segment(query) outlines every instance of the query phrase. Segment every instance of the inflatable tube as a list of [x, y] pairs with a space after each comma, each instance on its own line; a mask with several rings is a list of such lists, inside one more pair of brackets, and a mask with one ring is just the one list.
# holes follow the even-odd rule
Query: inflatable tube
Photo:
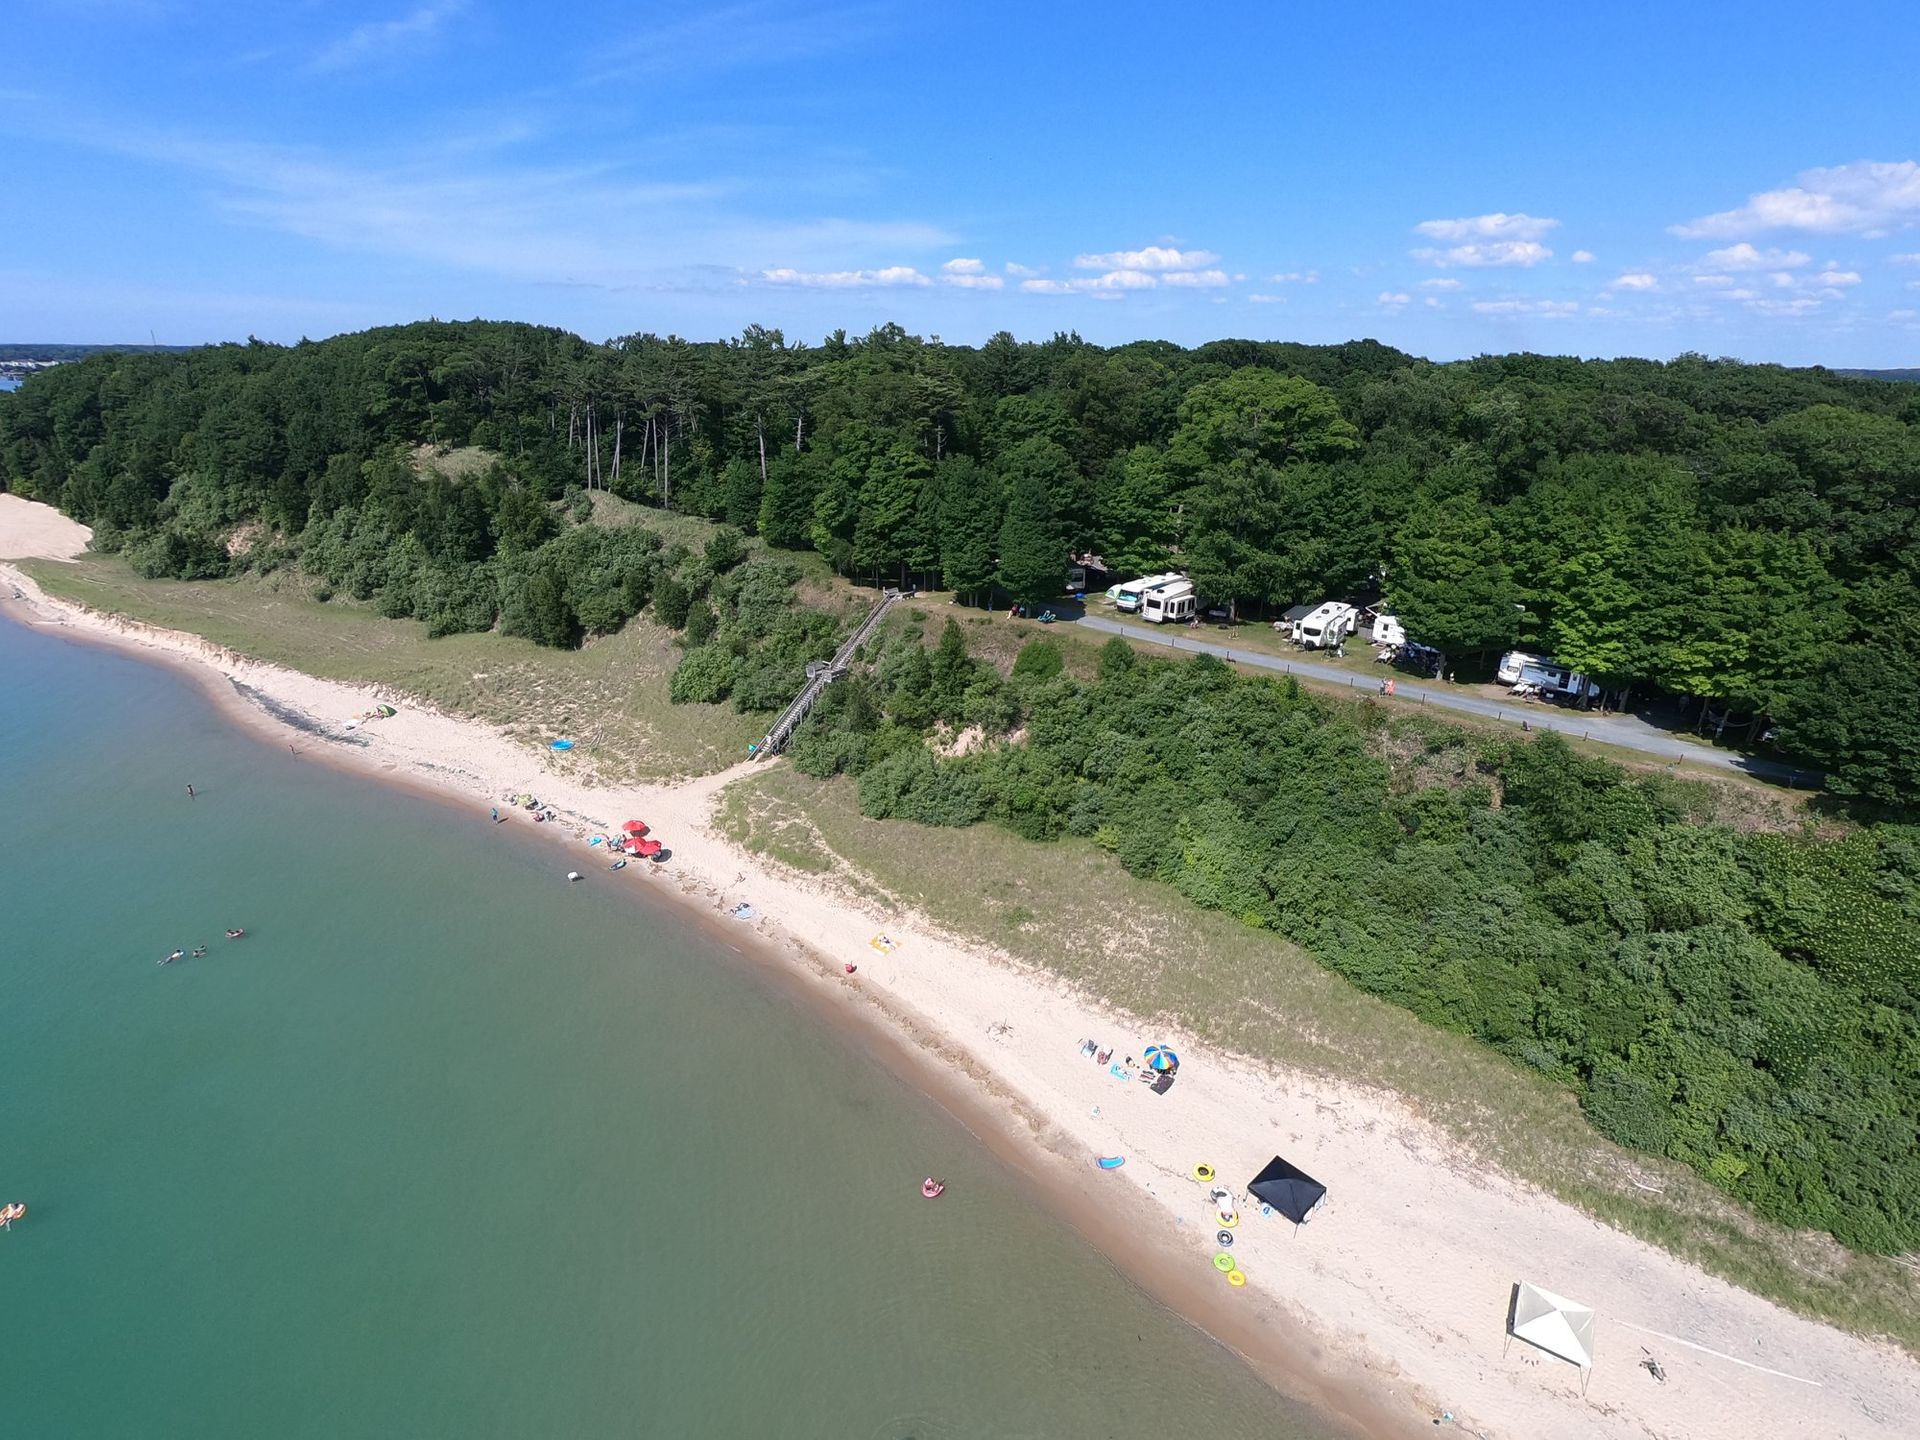
[[1239, 1218], [1237, 1214], [1217, 1214], [1218, 1224], [1225, 1229], [1230, 1230], [1238, 1226]]
[[1217, 1253], [1213, 1258], [1214, 1267], [1224, 1273], [1231, 1273], [1235, 1268], [1235, 1262], [1232, 1256], [1223, 1251]]
[[1216, 1232], [1216, 1242], [1223, 1247], [1231, 1247], [1234, 1242], [1234, 1237], [1231, 1231], [1227, 1229], [1222, 1229]]
[[1236, 1288], [1244, 1287], [1246, 1283], [1246, 1278], [1243, 1271], [1236, 1269], [1227, 1273], [1226, 1277], [1229, 1284]]
[[920, 1191], [923, 1198], [931, 1199], [940, 1196], [944, 1191], [944, 1183], [930, 1177], [923, 1181]]
[[1210, 1164], [1198, 1163], [1192, 1170], [1192, 1178], [1198, 1182], [1205, 1184], [1210, 1182], [1216, 1177], [1216, 1171]]
[[1125, 1164], [1124, 1156], [1112, 1156], [1110, 1157], [1101, 1157], [1096, 1161], [1100, 1169], [1107, 1170], [1116, 1170]]

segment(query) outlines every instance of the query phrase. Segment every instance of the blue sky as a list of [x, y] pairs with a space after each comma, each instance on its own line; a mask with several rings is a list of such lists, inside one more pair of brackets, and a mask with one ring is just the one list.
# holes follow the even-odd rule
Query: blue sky
[[1910, 3], [1436, 4], [1429, 0], [1181, 6], [903, 3], [512, 6], [492, 0], [226, 5], [213, 0], [12, 0], [0, 41], [0, 340], [288, 340], [433, 315], [555, 322], [595, 339], [640, 330], [718, 338], [757, 321], [804, 339], [888, 321], [969, 344], [1003, 328], [1029, 339], [1072, 328], [1099, 342], [1244, 336], [1326, 342], [1369, 336], [1436, 358], [1515, 349], [1666, 357], [1687, 350], [1793, 363], [1920, 365], [1920, 28]]

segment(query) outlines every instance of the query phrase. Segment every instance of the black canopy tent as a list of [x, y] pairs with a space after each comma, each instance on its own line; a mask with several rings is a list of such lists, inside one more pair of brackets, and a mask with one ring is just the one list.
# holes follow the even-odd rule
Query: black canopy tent
[[1275, 1156], [1254, 1179], [1248, 1187], [1251, 1194], [1299, 1225], [1326, 1195], [1326, 1187], [1281, 1157]]

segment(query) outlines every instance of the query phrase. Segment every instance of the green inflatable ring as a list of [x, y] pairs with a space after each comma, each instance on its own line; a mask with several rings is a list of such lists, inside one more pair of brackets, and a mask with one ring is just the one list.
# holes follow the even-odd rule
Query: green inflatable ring
[[1233, 1257], [1222, 1250], [1213, 1257], [1214, 1267], [1224, 1273], [1229, 1273], [1235, 1270], [1236, 1263]]

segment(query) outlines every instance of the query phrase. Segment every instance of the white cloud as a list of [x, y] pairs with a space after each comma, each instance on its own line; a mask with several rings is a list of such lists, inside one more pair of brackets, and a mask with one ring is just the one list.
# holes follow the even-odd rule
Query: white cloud
[[1920, 220], [1920, 163], [1908, 162], [1857, 162], [1801, 172], [1793, 185], [1752, 195], [1745, 205], [1671, 227], [1669, 232], [1687, 238], [1719, 238], [1772, 229], [1791, 229], [1817, 233], [1875, 235]]
[[1383, 306], [1394, 307], [1404, 306], [1410, 302], [1411, 296], [1404, 292], [1383, 292], [1377, 296], [1377, 303]]
[[1622, 274], [1609, 283], [1609, 288], [1619, 290], [1649, 291], [1658, 288], [1658, 282], [1652, 274], [1644, 272]]
[[1507, 299], [1473, 302], [1471, 308], [1477, 313], [1488, 315], [1532, 315], [1551, 317], [1575, 314], [1581, 309], [1579, 303], [1572, 301], [1555, 301], [1540, 299]]
[[1561, 223], [1557, 219], [1532, 217], [1523, 213], [1494, 212], [1482, 216], [1422, 221], [1414, 227], [1415, 232], [1437, 240], [1452, 242], [1481, 240], [1504, 241], [1537, 241]]
[[1691, 277], [1696, 286], [1715, 288], [1724, 288], [1733, 286], [1736, 282], [1732, 276], [1725, 274], [1702, 274]]
[[761, 272], [762, 278], [769, 283], [778, 285], [835, 289], [910, 286], [927, 286], [933, 282], [911, 266], [893, 266], [879, 269], [826, 272], [806, 272], [791, 268], [766, 269]]
[[1432, 295], [1424, 296], [1424, 305], [1428, 307], [1437, 309], [1444, 308], [1443, 303], [1438, 299]]
[[338, 71], [390, 58], [400, 51], [413, 49], [433, 39], [446, 21], [455, 17], [465, 8], [465, 0], [443, 0], [439, 3], [423, 6], [398, 19], [363, 23], [339, 40], [323, 48], [310, 62], [310, 68], [321, 73]]
[[1721, 292], [1719, 297], [1732, 301], [1750, 301], [1759, 298], [1759, 292], [1745, 288], [1737, 288]]
[[1463, 289], [1463, 282], [1455, 278], [1430, 278], [1417, 283], [1421, 290], [1449, 292]]
[[1755, 299], [1749, 302], [1751, 308], [1764, 314], [1796, 316], [1817, 310], [1822, 306], [1819, 299], [1807, 297], [1797, 297], [1789, 300], [1769, 299]]
[[958, 288], [985, 290], [1001, 290], [1004, 286], [1004, 281], [1000, 276], [987, 274], [984, 262], [977, 258], [958, 257], [942, 263], [939, 279], [941, 283]]
[[1796, 282], [1796, 278], [1791, 272], [1783, 271], [1770, 272], [1767, 278], [1774, 286], [1782, 288], [1792, 287]]
[[1138, 270], [1118, 269], [1099, 276], [1079, 277], [1065, 280], [1029, 279], [1022, 281], [1020, 288], [1025, 292], [1040, 294], [1103, 294], [1112, 297], [1127, 291], [1153, 288], [1159, 283], [1155, 276]]
[[1413, 258], [1440, 268], [1460, 267], [1530, 267], [1550, 258], [1554, 252], [1535, 241], [1493, 241], [1458, 245], [1444, 250], [1431, 248], [1416, 249], [1409, 252]]
[[1158, 277], [1162, 283], [1172, 286], [1195, 288], [1217, 288], [1229, 285], [1229, 277], [1219, 268], [1195, 271], [1177, 271], [1164, 273]]
[[1851, 287], [1861, 283], [1861, 275], [1857, 272], [1829, 269], [1815, 276], [1815, 283], [1831, 287]]
[[1216, 264], [1219, 256], [1210, 251], [1200, 250], [1183, 251], [1169, 247], [1149, 246], [1140, 250], [1078, 255], [1073, 262], [1074, 268], [1113, 271], [1184, 271], [1201, 269]]
[[1590, 263], [1596, 259], [1595, 253], [1585, 249], [1578, 249], [1569, 257], [1572, 262], [1578, 264]]
[[1268, 277], [1273, 284], [1318, 284], [1320, 276], [1317, 270], [1293, 271], [1274, 274]]
[[1700, 263], [1707, 268], [1732, 271], [1739, 270], [1779, 269], [1801, 266], [1809, 263], [1811, 258], [1807, 253], [1796, 250], [1768, 249], [1762, 250], [1745, 241], [1731, 246], [1709, 252]]
[[1907, 265], [1920, 264], [1920, 251], [1908, 253], [1896, 254], [1890, 257], [1892, 263], [1898, 265]]
[[1910, 308], [1894, 309], [1888, 313], [1888, 318], [1895, 320], [1911, 320], [1920, 315], [1920, 311]]
[[1008, 261], [1003, 267], [1005, 273], [1016, 278], [1022, 278], [1038, 276], [1044, 273], [1044, 269], [1029, 266], [1016, 262]]
[[1245, 298], [1248, 302], [1258, 304], [1282, 304], [1287, 303], [1287, 297], [1283, 295], [1260, 293], [1248, 293]]

